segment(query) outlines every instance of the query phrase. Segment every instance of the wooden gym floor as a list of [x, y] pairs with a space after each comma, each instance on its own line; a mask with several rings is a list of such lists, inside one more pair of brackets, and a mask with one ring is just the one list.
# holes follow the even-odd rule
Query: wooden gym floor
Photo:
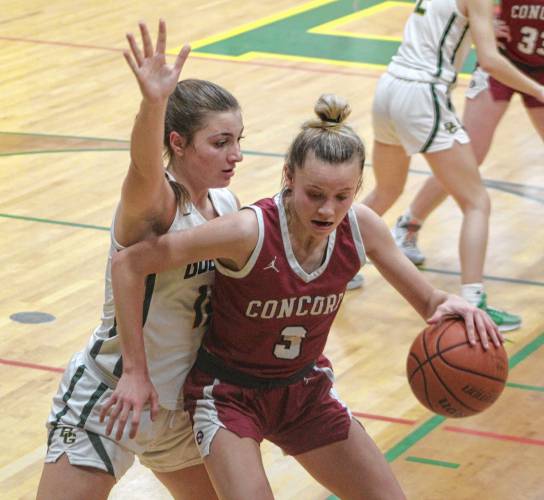
[[[125, 32], [136, 29], [138, 20], [146, 20], [155, 32], [159, 15], [168, 22], [170, 50], [190, 41], [194, 49], [182, 76], [211, 79], [233, 91], [243, 106], [246, 134], [243, 145], [245, 155], [231, 186], [245, 204], [278, 191], [283, 153], [301, 123], [312, 116], [313, 102], [325, 91], [348, 97], [353, 109], [351, 122], [372, 149], [370, 110], [375, 84], [400, 37], [402, 25], [414, 5], [406, 1], [354, 0], [291, 0], [129, 1], [4, 0], [0, 14], [0, 257], [0, 406], [0, 496], [4, 499], [33, 499], [45, 450], [45, 420], [62, 371], [72, 353], [82, 348], [99, 318], [110, 221], [129, 160], [127, 141], [139, 102], [139, 90], [122, 56]], [[544, 498], [542, 474], [544, 459], [544, 316], [544, 232], [541, 215], [544, 201], [544, 148], [516, 96], [498, 131], [490, 154], [482, 169], [494, 205], [486, 271], [491, 303], [523, 315], [524, 328], [509, 335], [510, 379], [501, 399], [483, 415], [461, 420], [445, 420], [426, 411], [412, 396], [404, 372], [407, 349], [423, 323], [371, 267], [364, 269], [365, 287], [346, 296], [326, 349], [336, 368], [338, 390], [387, 457], [411, 500], [500, 500]], [[424, 272], [429, 281], [447, 290], [458, 291], [457, 238], [461, 216], [450, 200], [432, 215], [419, 240], [428, 258]], [[269, 444], [262, 446], [267, 471], [277, 499], [327, 499], [331, 495], [311, 479], [294, 461]], [[114, 489], [112, 499], [160, 499], [169, 497], [149, 472], [136, 465]], [[384, 218], [391, 225], [429, 173], [421, 158], [414, 159], [404, 196]], [[460, 113], [467, 80], [462, 79], [453, 99]], [[372, 168], [366, 168], [364, 193], [373, 187]]]

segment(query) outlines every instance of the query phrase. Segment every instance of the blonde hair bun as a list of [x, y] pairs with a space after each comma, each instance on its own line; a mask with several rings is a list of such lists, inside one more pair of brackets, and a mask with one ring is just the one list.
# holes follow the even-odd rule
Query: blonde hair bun
[[345, 121], [351, 112], [351, 108], [347, 100], [334, 94], [322, 94], [314, 106], [314, 110], [316, 114], [323, 122], [339, 124]]

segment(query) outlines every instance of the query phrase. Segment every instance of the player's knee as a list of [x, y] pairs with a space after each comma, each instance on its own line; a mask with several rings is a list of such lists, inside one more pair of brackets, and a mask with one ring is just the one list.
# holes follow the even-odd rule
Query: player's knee
[[462, 195], [457, 197], [456, 200], [464, 214], [465, 213], [477, 211], [486, 217], [489, 217], [491, 210], [491, 203], [490, 198], [485, 188], [483, 187], [476, 189], [469, 193], [467, 192]]
[[491, 211], [491, 203], [489, 195], [486, 189], [482, 187], [482, 189], [478, 191], [478, 196], [476, 196], [473, 202], [474, 209], [478, 210], [480, 212], [484, 215], [488, 217]]

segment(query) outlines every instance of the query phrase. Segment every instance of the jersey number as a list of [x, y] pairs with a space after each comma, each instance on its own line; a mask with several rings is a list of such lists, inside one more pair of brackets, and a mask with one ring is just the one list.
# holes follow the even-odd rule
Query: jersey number
[[425, 14], [427, 6], [427, 2], [431, 0], [417, 0], [414, 11], [416, 14], [423, 15]]
[[302, 342], [306, 335], [307, 331], [306, 329], [300, 326], [290, 326], [284, 328], [281, 332], [282, 341], [274, 346], [274, 354], [277, 358], [290, 360], [295, 359], [300, 355]]
[[527, 26], [523, 26], [520, 31], [522, 35], [522, 39], [517, 45], [518, 50], [524, 54], [531, 55], [535, 53], [539, 55], [544, 56], [544, 32], [539, 32], [539, 30], [533, 27]]
[[211, 312], [212, 312], [210, 300], [211, 291], [211, 287], [207, 285], [201, 285], [198, 290], [199, 294], [194, 304], [193, 308], [195, 312], [195, 316], [193, 326], [193, 328], [198, 328], [207, 325], [210, 319]]

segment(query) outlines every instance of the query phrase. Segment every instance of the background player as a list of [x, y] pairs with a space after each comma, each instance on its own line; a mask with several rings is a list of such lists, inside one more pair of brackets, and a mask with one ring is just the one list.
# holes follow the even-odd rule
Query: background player
[[488, 0], [420, 0], [405, 27], [403, 42], [384, 75], [379, 80], [373, 107], [373, 120], [375, 136], [373, 152], [373, 168], [376, 180], [376, 187], [363, 201], [380, 215], [386, 212], [401, 194], [406, 180], [411, 155], [419, 152], [423, 154], [437, 179], [446, 191], [453, 196], [463, 212], [463, 220], [459, 242], [462, 294], [469, 302], [488, 311], [501, 330], [517, 329], [521, 324], [521, 317], [488, 307], [482, 279], [487, 244], [490, 202], [477, 168], [477, 162], [469, 142], [469, 138], [451, 104], [449, 93], [457, 78], [457, 74], [470, 48], [470, 33], [475, 44], [480, 66], [498, 80], [544, 102], [544, 87], [525, 75], [497, 51], [493, 30], [492, 3]]
[[[538, 82], [544, 84], [544, 0], [503, 0], [495, 28], [498, 44], [502, 54], [520, 70]], [[507, 109], [513, 94], [518, 92], [503, 84], [478, 67], [473, 74], [466, 96], [463, 118], [463, 123], [469, 136], [478, 165], [482, 164], [490, 148], [495, 130]], [[398, 220], [394, 230], [395, 240], [408, 258], [417, 265], [423, 264], [425, 257], [417, 246], [417, 235], [422, 224], [433, 210], [443, 202], [447, 195], [441, 185], [434, 177], [430, 177], [418, 192], [406, 212]], [[544, 140], [544, 103], [527, 94], [520, 93], [528, 115], [540, 137]], [[488, 312], [494, 312], [489, 307]]]
[[[94, 332], [85, 350], [73, 356], [55, 395], [48, 423], [49, 434], [47, 455], [38, 492], [38, 499], [80, 498], [106, 498], [114, 484], [132, 464], [137, 454], [142, 464], [150, 468], [176, 498], [216, 498], [193, 439], [189, 419], [182, 407], [180, 392], [185, 377], [193, 363], [208, 319], [210, 286], [213, 282], [213, 264], [209, 261], [190, 261], [184, 270], [150, 276], [147, 280], [143, 331], [140, 337], [126, 339], [118, 335], [110, 273], [111, 256], [118, 250], [149, 236], [178, 231], [198, 225], [219, 215], [237, 210], [237, 199], [226, 189], [237, 163], [242, 159], [239, 142], [243, 127], [239, 104], [229, 92], [214, 83], [197, 80], [177, 81], [189, 52], [188, 46], [181, 50], [173, 66], [167, 65], [165, 60], [166, 26], [161, 20], [155, 51], [145, 24], [140, 24], [143, 46], [139, 49], [132, 34], [127, 36], [132, 56], [127, 51], [124, 55], [140, 86], [142, 100], [131, 136], [131, 160], [111, 230], [111, 246], [106, 273], [105, 301], [101, 324]], [[130, 433], [117, 433], [116, 440], [109, 438], [105, 423], [99, 421], [100, 404], [111, 396], [115, 387], [115, 397], [129, 402], [143, 424], [138, 433], [135, 426]], [[162, 162], [163, 142], [169, 159], [166, 172]]]

